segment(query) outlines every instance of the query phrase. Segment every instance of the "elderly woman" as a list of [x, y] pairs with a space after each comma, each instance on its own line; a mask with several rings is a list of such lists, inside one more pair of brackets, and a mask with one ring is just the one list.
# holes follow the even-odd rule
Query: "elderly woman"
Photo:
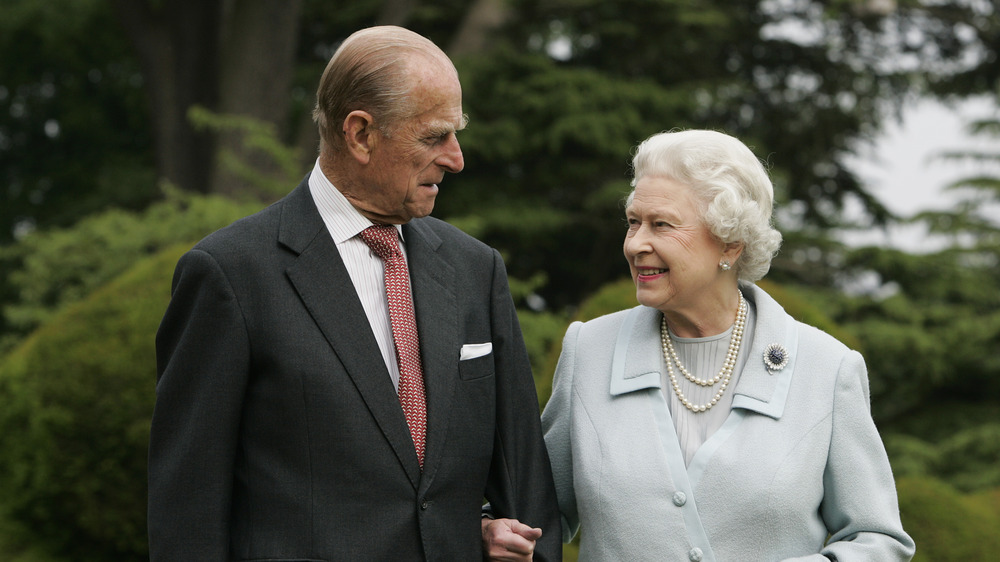
[[623, 246], [640, 306], [568, 327], [554, 380], [554, 391], [542, 415], [567, 541], [581, 528], [580, 560], [803, 561], [909, 561], [915, 545], [902, 528], [890, 465], [869, 411], [868, 381], [863, 357], [822, 331], [795, 321], [764, 291], [752, 284], [766, 273], [782, 237], [771, 225], [773, 190], [766, 171], [750, 150], [735, 138], [713, 131], [694, 130], [656, 134], [640, 145], [634, 158], [634, 190], [626, 200], [627, 231]]

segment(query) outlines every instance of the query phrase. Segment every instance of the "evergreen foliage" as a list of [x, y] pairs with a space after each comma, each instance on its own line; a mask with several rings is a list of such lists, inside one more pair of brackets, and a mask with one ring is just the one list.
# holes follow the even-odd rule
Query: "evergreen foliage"
[[[188, 112], [188, 117], [195, 129], [230, 134], [236, 139], [242, 155], [238, 155], [232, 148], [221, 147], [217, 156], [220, 166], [240, 181], [244, 187], [243, 195], [247, 198], [252, 194], [265, 201], [273, 201], [285, 195], [302, 173], [300, 169], [300, 156], [297, 150], [282, 143], [273, 124], [246, 116], [228, 114], [220, 115], [200, 106], [192, 106]], [[251, 158], [256, 161], [265, 161], [271, 163], [266, 167], [269, 173], [262, 173], [259, 164], [256, 168], [247, 161]]]
[[38, 231], [17, 242], [0, 248], [0, 262], [9, 273], [5, 281], [14, 294], [0, 311], [0, 317], [9, 328], [6, 334], [0, 329], [0, 354], [49, 319], [63, 307], [79, 300], [120, 274], [140, 259], [181, 241], [195, 241], [207, 234], [261, 208], [259, 202], [242, 203], [218, 196], [200, 196], [181, 192], [165, 186], [165, 199], [140, 212], [112, 209], [85, 217], [72, 227]]
[[896, 477], [932, 477], [947, 483], [958, 491], [966, 493], [1000, 487], [1000, 464], [996, 463], [1000, 456], [1000, 423], [994, 421], [960, 428], [951, 435], [939, 440], [924, 439], [905, 434], [890, 434], [885, 439]]
[[902, 478], [897, 481], [903, 527], [916, 540], [917, 550], [912, 562], [947, 562], [972, 561], [983, 562], [994, 560], [1000, 549], [1000, 534], [996, 533], [1000, 526], [1000, 487], [970, 495], [963, 495], [943, 482], [929, 478]]
[[59, 313], [5, 358], [0, 375], [0, 443], [0, 507], [5, 515], [19, 522], [36, 541], [52, 551], [78, 561], [139, 560], [146, 558], [146, 456], [155, 385], [154, 336], [169, 297], [171, 272], [178, 258], [190, 245], [181, 244], [142, 261], [120, 277]]
[[0, 509], [0, 560], [7, 562], [70, 562], [67, 558], [55, 555], [38, 545], [38, 541], [25, 532], [22, 525], [10, 519]]
[[4, 0], [0, 6], [0, 62], [0, 186], [0, 244], [11, 243], [16, 232], [71, 224], [82, 216], [115, 205], [133, 209], [145, 206], [157, 196], [148, 124], [145, 120], [145, 102], [142, 91], [143, 78], [123, 34], [107, 32], [118, 27], [107, 0], [55, 0], [44, 2], [29, 0]]
[[[510, 268], [515, 277], [575, 275], [578, 284], [540, 287], [539, 293], [557, 310], [572, 305], [618, 275], [609, 267], [620, 232], [618, 200], [626, 189], [628, 150], [651, 133], [677, 127], [714, 128], [740, 136], [769, 162], [786, 208], [798, 220], [825, 228], [840, 223], [845, 203], [858, 200], [876, 225], [892, 217], [843, 164], [843, 158], [871, 139], [907, 95], [920, 92], [931, 82], [945, 94], [950, 76], [961, 73], [963, 95], [995, 89], [971, 77], [995, 75], [996, 28], [987, 5], [961, 1], [938, 3], [818, 2], [634, 0], [607, 2], [592, 0], [491, 0], [503, 14], [481, 49], [457, 57], [472, 126], [462, 135], [469, 165], [464, 173], [444, 183], [437, 214], [449, 220], [466, 218], [473, 208], [480, 236], [516, 257]], [[0, 45], [0, 59], [18, 62], [0, 81], [0, 172], [8, 173], [9, 218], [0, 211], [0, 227], [67, 224], [97, 201], [138, 207], [157, 195], [152, 182], [126, 181], [153, 172], [150, 124], [143, 119], [145, 104], [158, 97], [145, 90], [154, 82], [155, 69], [140, 67], [114, 17], [122, 12], [197, 9], [197, 1], [168, 5], [145, 0], [129, 3], [9, 0]], [[308, 116], [318, 76], [337, 43], [354, 29], [374, 23], [401, 23], [428, 36], [448, 50], [481, 2], [469, 0], [410, 2], [357, 1], [334, 10], [318, 0], [303, 0], [293, 88], [288, 97], [292, 122], [275, 124], [284, 143], [295, 139], [308, 164], [317, 140]], [[209, 48], [220, 41], [197, 31], [221, 26], [191, 26], [192, 41]], [[86, 90], [71, 87], [93, 71], [104, 77]], [[191, 150], [191, 146], [175, 146], [172, 152], [158, 146], [159, 157]], [[58, 126], [64, 133], [52, 140], [40, 132]], [[71, 130], [91, 142], [68, 145]], [[55, 153], [66, 161], [36, 158]], [[47, 77], [66, 77], [66, 85]], [[105, 68], [89, 61], [109, 61]]]

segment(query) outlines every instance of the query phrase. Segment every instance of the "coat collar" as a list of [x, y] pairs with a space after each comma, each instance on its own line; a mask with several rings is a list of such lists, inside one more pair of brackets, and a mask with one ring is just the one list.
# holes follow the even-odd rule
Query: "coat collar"
[[[745, 297], [756, 309], [757, 318], [753, 340], [747, 351], [750, 355], [734, 391], [733, 407], [754, 411], [777, 419], [782, 415], [790, 386], [797, 352], [797, 323], [765, 292], [754, 284], [742, 283], [740, 287]], [[610, 388], [612, 396], [649, 388], [661, 388], [662, 351], [659, 332], [661, 313], [649, 307], [638, 306], [628, 312], [615, 341]], [[778, 344], [790, 351], [789, 363], [782, 369], [771, 374], [763, 362], [765, 349], [771, 344]]]

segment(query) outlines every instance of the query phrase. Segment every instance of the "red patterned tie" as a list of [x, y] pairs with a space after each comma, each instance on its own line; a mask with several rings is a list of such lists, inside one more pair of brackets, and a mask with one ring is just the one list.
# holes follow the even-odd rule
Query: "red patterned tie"
[[426, 400], [416, 323], [409, 284], [409, 276], [406, 261], [398, 245], [398, 230], [392, 225], [374, 225], [359, 233], [361, 237], [377, 256], [383, 259], [385, 267], [385, 285], [391, 324], [399, 371], [399, 397], [411, 434], [421, 469], [423, 465], [426, 433]]

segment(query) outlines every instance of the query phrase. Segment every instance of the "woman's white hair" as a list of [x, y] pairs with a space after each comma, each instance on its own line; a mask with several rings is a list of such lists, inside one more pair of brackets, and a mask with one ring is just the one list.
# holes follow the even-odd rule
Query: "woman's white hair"
[[714, 236], [724, 243], [743, 243], [743, 251], [734, 266], [739, 278], [751, 282], [759, 280], [766, 274], [782, 240], [781, 234], [772, 226], [773, 187], [764, 165], [740, 140], [720, 132], [705, 130], [686, 130], [658, 133], [639, 144], [633, 159], [633, 189], [626, 199], [626, 206], [631, 205], [637, 182], [645, 176], [670, 178], [691, 187], [702, 204], [702, 221]]

